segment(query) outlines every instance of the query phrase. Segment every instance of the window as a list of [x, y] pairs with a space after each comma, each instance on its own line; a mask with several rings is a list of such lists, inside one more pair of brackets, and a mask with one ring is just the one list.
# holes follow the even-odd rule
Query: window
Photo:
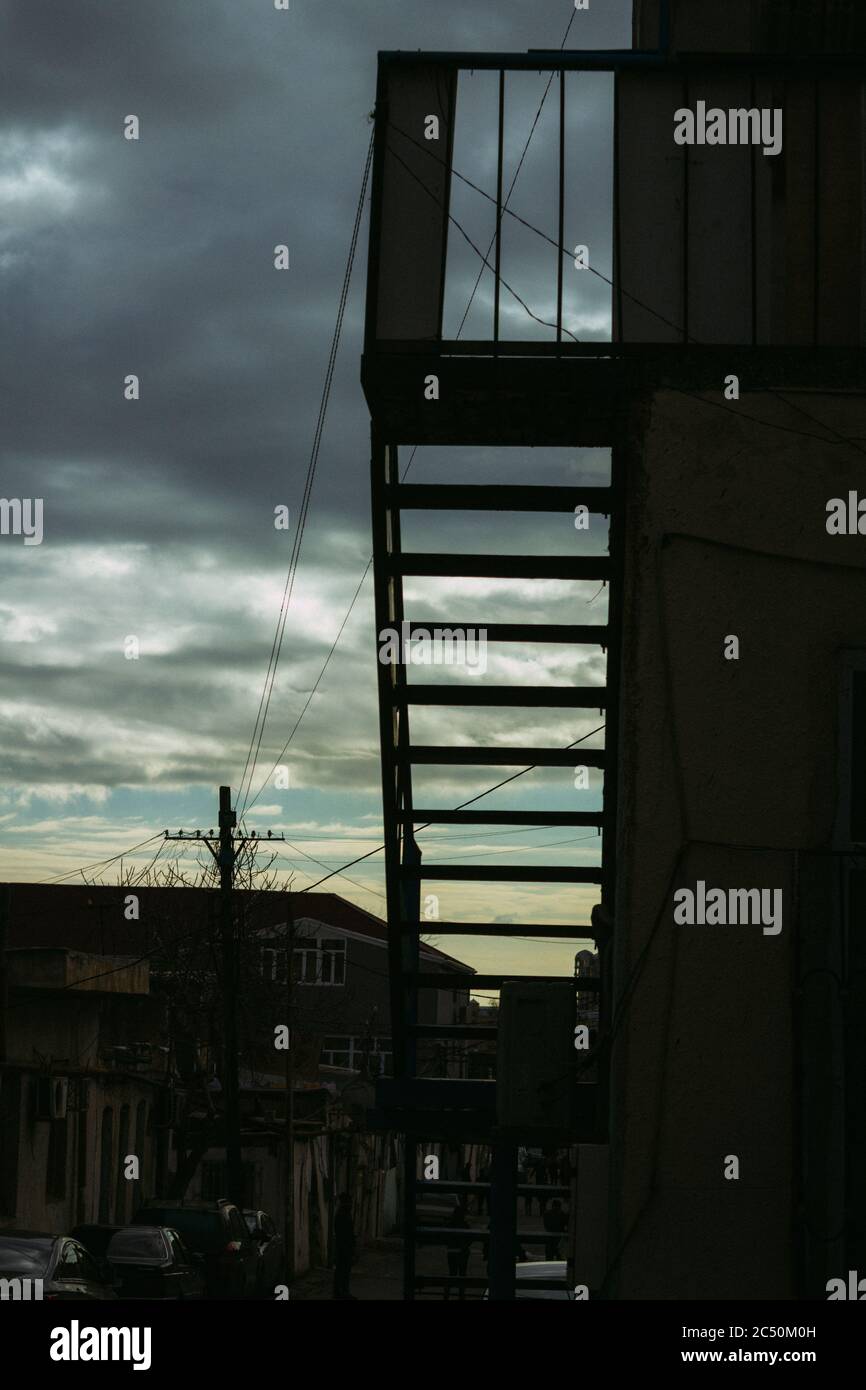
[[107, 1251], [107, 1257], [133, 1261], [137, 1258], [148, 1259], [165, 1259], [165, 1249], [162, 1234], [158, 1231], [132, 1227], [118, 1232], [110, 1239]]
[[321, 1055], [322, 1064], [336, 1067], [351, 1068], [352, 1064], [352, 1052], [355, 1039], [351, 1037], [332, 1037], [324, 1037]]
[[191, 1249], [205, 1253], [217, 1253], [226, 1243], [224, 1223], [219, 1211], [206, 1211], [189, 1208], [148, 1206], [142, 1217], [146, 1216], [148, 1222], [177, 1230], [186, 1241]]
[[[322, 1064], [357, 1071], [361, 1069], [363, 1058], [368, 1046], [368, 1040], [361, 1037], [349, 1036], [332, 1036], [323, 1038], [321, 1058]], [[390, 1038], [375, 1038], [369, 1043], [374, 1074], [382, 1075], [391, 1074], [392, 1049]]]
[[286, 948], [263, 948], [262, 953], [261, 972], [264, 979], [269, 982], [282, 984], [286, 984]]
[[82, 1249], [71, 1241], [64, 1245], [61, 1257], [58, 1266], [57, 1275], [58, 1279], [76, 1279], [82, 1276], [81, 1261]]
[[95, 1264], [87, 1252], [82, 1249], [79, 1253], [79, 1264], [80, 1276], [90, 1282], [97, 1284], [101, 1282], [99, 1273]]
[[51, 1119], [50, 1124], [46, 1174], [46, 1198], [51, 1199], [64, 1199], [66, 1194], [67, 1152], [67, 1119]]
[[100, 1155], [100, 1177], [98, 1218], [99, 1224], [112, 1224], [112, 1159], [113, 1137], [113, 1108], [104, 1106], [102, 1118]]
[[[344, 985], [345, 979], [346, 941], [341, 939], [324, 939], [320, 941], [311, 940], [293, 948], [294, 982], [307, 985]], [[261, 954], [261, 974], [266, 981], [276, 984], [286, 984], [286, 971], [287, 949], [281, 946], [263, 947]]]
[[146, 1101], [141, 1100], [136, 1107], [136, 1122], [135, 1151], [139, 1159], [139, 1171], [140, 1175], [139, 1184], [132, 1187], [137, 1199], [144, 1195], [145, 1189], [145, 1155], [146, 1145], [147, 1111]]
[[124, 1225], [127, 1219], [127, 1198], [132, 1184], [125, 1177], [126, 1158], [129, 1152], [130, 1122], [130, 1107], [127, 1103], [120, 1108], [117, 1162], [118, 1163], [117, 1194], [115, 1217], [117, 1224]]
[[187, 1266], [191, 1264], [191, 1260], [178, 1234], [173, 1229], [165, 1229], [165, 1236], [168, 1242], [175, 1263], [179, 1266]]
[[296, 947], [293, 952], [294, 981], [301, 984], [312, 985], [341, 986], [345, 984], [346, 950], [346, 941], [342, 939], [323, 939], [313, 944], [300, 948]]

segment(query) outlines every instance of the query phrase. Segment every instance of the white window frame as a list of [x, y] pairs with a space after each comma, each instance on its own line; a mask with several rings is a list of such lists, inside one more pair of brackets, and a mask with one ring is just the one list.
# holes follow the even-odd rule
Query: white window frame
[[269, 983], [286, 984], [286, 963], [287, 951], [285, 947], [275, 946], [262, 947], [261, 960], [261, 972], [264, 979]]
[[[323, 938], [293, 949], [293, 961], [297, 963], [300, 957], [300, 970], [295, 968], [294, 983], [306, 986], [319, 987], [345, 987], [347, 968], [347, 943], [345, 938]], [[314, 957], [313, 979], [304, 978], [307, 973], [307, 957]], [[342, 963], [341, 978], [336, 980], [338, 960]]]
[[[322, 1065], [341, 1066], [341, 1063], [326, 1059], [326, 1053], [330, 1058], [339, 1053], [348, 1055], [348, 1065], [345, 1069], [356, 1071], [360, 1070], [360, 1058], [364, 1052], [364, 1038], [353, 1035], [327, 1035], [323, 1040], [321, 1052], [322, 1058]], [[377, 1038], [372, 1039], [372, 1055], [379, 1057], [379, 1076], [385, 1075], [386, 1059], [393, 1057], [392, 1040], [389, 1038]], [[326, 1047], [325, 1044], [329, 1038], [339, 1041], [347, 1045], [336, 1047]], [[381, 1043], [388, 1043], [387, 1048], [382, 1048]], [[356, 1054], [358, 1059], [356, 1065]]]

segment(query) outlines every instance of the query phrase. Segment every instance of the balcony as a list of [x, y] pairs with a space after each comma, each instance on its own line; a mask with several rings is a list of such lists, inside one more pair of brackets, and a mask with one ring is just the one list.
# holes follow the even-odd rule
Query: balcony
[[[694, 391], [719, 386], [733, 369], [754, 389], [819, 384], [864, 389], [861, 347], [865, 334], [863, 60], [851, 54], [803, 54], [572, 52], [520, 54], [382, 53], [378, 79], [363, 382], [376, 428], [392, 443], [611, 444], [637, 395], [667, 384]], [[759, 142], [678, 144], [674, 138], [677, 111], [700, 109], [781, 112], [782, 148], [768, 156]]]

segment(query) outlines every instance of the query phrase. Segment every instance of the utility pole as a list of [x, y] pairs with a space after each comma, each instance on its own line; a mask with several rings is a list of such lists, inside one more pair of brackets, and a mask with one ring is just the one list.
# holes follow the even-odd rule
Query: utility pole
[[294, 1048], [293, 1044], [294, 936], [294, 917], [291, 889], [288, 894], [288, 912], [286, 960], [286, 1021], [289, 1031], [289, 1046], [286, 1056], [286, 1179], [285, 1238], [287, 1273], [289, 1283], [293, 1282], [295, 1271], [294, 1139]]
[[7, 1019], [8, 1000], [7, 939], [11, 899], [11, 886], [3, 883], [0, 887], [0, 1065], [7, 1061]]
[[244, 1207], [243, 1176], [241, 1153], [237, 1020], [238, 953], [234, 919], [233, 891], [236, 855], [233, 832], [236, 825], [236, 815], [231, 806], [230, 787], [221, 786], [219, 794], [219, 846], [218, 863], [220, 878], [220, 931], [223, 985], [223, 1079], [225, 1143], [228, 1197], [240, 1209]]
[[167, 829], [164, 834], [165, 840], [203, 842], [211, 852], [219, 871], [219, 907], [222, 972], [223, 1033], [222, 1096], [228, 1197], [239, 1209], [244, 1206], [243, 1174], [241, 1154], [240, 1093], [238, 1059], [238, 1000], [239, 944], [235, 918], [233, 893], [238, 851], [250, 843], [283, 841], [285, 837], [268, 831], [266, 837], [254, 832], [236, 838], [237, 815], [231, 805], [231, 788], [222, 785], [219, 790], [218, 835], [179, 831], [172, 836]]

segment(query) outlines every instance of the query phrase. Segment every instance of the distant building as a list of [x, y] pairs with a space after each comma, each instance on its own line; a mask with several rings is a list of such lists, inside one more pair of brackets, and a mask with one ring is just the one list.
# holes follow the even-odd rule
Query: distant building
[[[20, 947], [7, 952], [8, 1006], [6, 1013], [6, 1054], [0, 1065], [0, 1226], [61, 1232], [81, 1222], [125, 1223], [141, 1198], [159, 1189], [168, 1178], [171, 1121], [166, 1014], [163, 1003], [150, 994], [148, 963], [129, 956], [104, 956], [56, 947]], [[130, 1177], [129, 1155], [136, 1160], [137, 1176]]]
[[[576, 1015], [578, 1023], [587, 1025], [590, 1030], [590, 1040], [594, 1043], [599, 1021], [599, 998], [597, 990], [590, 991], [578, 989]], [[578, 952], [575, 957], [575, 975], [577, 979], [597, 979], [600, 975], [600, 965], [598, 951], [585, 949]]]
[[[10, 891], [6, 958], [9, 1000], [5, 1057], [0, 1057], [0, 1226], [62, 1231], [82, 1222], [125, 1223], [143, 1198], [171, 1194], [179, 1182], [188, 1198], [225, 1196], [226, 1172], [222, 1129], [220, 1036], [207, 1036], [194, 1009], [213, 969], [210, 951], [217, 895], [211, 890], [13, 884]], [[240, 1014], [244, 1024], [240, 1074], [242, 1151], [247, 1203], [269, 1210], [280, 1223], [285, 1209], [287, 1052], [274, 1047], [274, 1026], [286, 1023], [288, 919], [296, 901], [304, 906], [293, 925], [291, 1018], [296, 1179], [303, 1199], [296, 1203], [296, 1269], [328, 1257], [331, 1191], [352, 1190], [359, 1234], [378, 1235], [394, 1229], [399, 1211], [396, 1149], [389, 1135], [365, 1136], [366, 1110], [373, 1105], [372, 1078], [391, 1071], [387, 928], [380, 920], [334, 894], [276, 894], [236, 895], [239, 913], [249, 912]], [[424, 990], [424, 1018], [453, 1023], [468, 1007], [467, 989]], [[424, 972], [471, 972], [471, 967], [424, 945], [418, 967]], [[431, 1070], [463, 1065], [431, 1045], [426, 1058]], [[135, 1158], [138, 1178], [124, 1176]]]

